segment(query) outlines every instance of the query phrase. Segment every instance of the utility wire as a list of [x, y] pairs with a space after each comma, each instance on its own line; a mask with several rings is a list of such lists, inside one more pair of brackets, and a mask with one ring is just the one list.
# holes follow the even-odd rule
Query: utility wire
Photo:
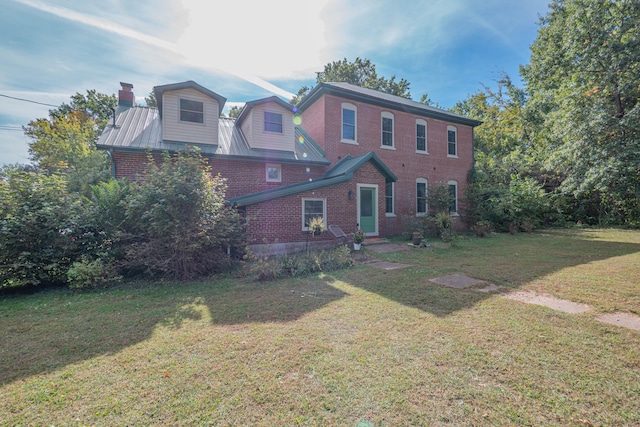
[[44, 103], [26, 99], [15, 97], [10, 96], [2, 94], [0, 94], [0, 96], [12, 99], [21, 101], [28, 102], [41, 105], [55, 107], [59, 107], [59, 105], [55, 105]]

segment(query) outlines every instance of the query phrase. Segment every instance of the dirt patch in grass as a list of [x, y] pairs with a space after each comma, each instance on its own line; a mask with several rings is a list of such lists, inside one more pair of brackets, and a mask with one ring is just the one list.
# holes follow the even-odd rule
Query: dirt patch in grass
[[588, 306], [589, 305], [577, 303], [567, 300], [559, 299], [549, 295], [543, 295], [528, 291], [520, 291], [516, 292], [511, 292], [504, 295], [504, 297], [510, 299], [530, 304], [534, 304], [544, 306], [555, 310], [573, 314], [586, 312], [592, 308]]
[[626, 313], [617, 312], [603, 315], [598, 317], [597, 320], [601, 322], [614, 325], [628, 328], [636, 331], [640, 331], [640, 316], [638, 316]]

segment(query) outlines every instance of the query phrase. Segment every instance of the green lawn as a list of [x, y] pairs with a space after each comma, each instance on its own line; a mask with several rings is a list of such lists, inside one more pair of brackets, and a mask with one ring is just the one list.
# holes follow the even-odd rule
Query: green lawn
[[[596, 322], [597, 314], [618, 311], [640, 314], [640, 232], [619, 230], [555, 230], [487, 238], [465, 237], [455, 249], [434, 241], [432, 248], [382, 255], [385, 260], [413, 264], [412, 268], [384, 271], [363, 264], [347, 270], [301, 279], [262, 283], [226, 276], [206, 282], [138, 284], [85, 293], [53, 290], [27, 295], [0, 297], [0, 425], [50, 426], [191, 425], [437, 426], [506, 425], [529, 426], [640, 425], [640, 332]], [[581, 314], [567, 314], [471, 290], [454, 290], [431, 283], [430, 278], [457, 272], [492, 282], [506, 290], [532, 290], [591, 305], [594, 310]]]

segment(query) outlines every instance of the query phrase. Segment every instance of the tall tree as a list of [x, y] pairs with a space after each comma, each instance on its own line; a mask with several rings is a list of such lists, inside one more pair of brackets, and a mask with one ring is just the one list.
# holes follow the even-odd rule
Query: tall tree
[[532, 107], [542, 113], [544, 118], [542, 131], [549, 145], [549, 164], [563, 179], [561, 189], [568, 194], [600, 200], [601, 218], [617, 221], [640, 222], [640, 74], [640, 7], [637, 0], [554, 0], [550, 5], [550, 11], [541, 21], [541, 27], [532, 48], [531, 62], [521, 70], [531, 97]]
[[33, 140], [29, 143], [29, 151], [31, 159], [39, 169], [50, 173], [59, 172], [67, 174], [69, 181], [69, 191], [80, 191], [88, 196], [91, 185], [109, 177], [109, 163], [105, 153], [97, 151], [95, 143], [108, 122], [117, 103], [116, 96], [98, 93], [94, 90], [88, 90], [86, 96], [78, 93], [72, 96], [70, 104], [64, 103], [56, 109], [50, 110], [48, 118], [35, 119], [24, 127], [24, 133]]
[[[406, 80], [402, 78], [397, 81], [395, 75], [389, 78], [379, 77], [376, 70], [376, 66], [368, 59], [362, 59], [358, 57], [352, 62], [348, 61], [345, 57], [342, 61], [334, 61], [325, 65], [323, 71], [316, 72], [316, 84], [323, 82], [344, 82], [359, 86], [407, 98], [411, 98], [410, 89], [410, 83]], [[309, 92], [311, 88], [307, 86], [303, 86], [290, 102], [294, 105], [298, 105]]]

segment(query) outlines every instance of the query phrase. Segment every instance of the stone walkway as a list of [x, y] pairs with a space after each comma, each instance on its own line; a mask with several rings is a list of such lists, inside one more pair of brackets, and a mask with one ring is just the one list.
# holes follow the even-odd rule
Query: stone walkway
[[[590, 306], [583, 304], [561, 299], [548, 295], [542, 294], [538, 294], [532, 291], [514, 291], [500, 295], [504, 298], [529, 304], [534, 304], [543, 306], [566, 313], [575, 314], [584, 313], [593, 309]], [[461, 289], [475, 287], [475, 290], [481, 292], [490, 292], [499, 290], [499, 287], [484, 281], [476, 279], [460, 274], [455, 274], [432, 279], [429, 281], [439, 284], [457, 289]], [[629, 313], [616, 312], [599, 315], [594, 319], [601, 322], [617, 326], [623, 327], [640, 332], [640, 317]], [[481, 284], [486, 284], [486, 286], [480, 287]]]
[[[549, 295], [538, 294], [532, 291], [515, 291], [500, 295], [505, 298], [529, 304], [541, 305], [559, 311], [572, 314], [584, 313], [591, 310], [591, 307], [585, 304], [577, 303], [567, 300], [559, 299]], [[453, 274], [432, 279], [429, 281], [445, 286], [457, 289], [463, 289], [473, 287], [475, 291], [487, 293], [498, 291], [500, 287], [482, 280], [476, 279], [460, 274]], [[640, 317], [629, 313], [615, 312], [600, 315], [595, 317], [597, 321], [634, 330], [640, 332]], [[392, 270], [401, 268], [412, 267], [408, 264], [393, 263], [363, 256], [360, 262], [385, 270]], [[385, 253], [410, 250], [406, 245], [387, 243], [378, 243], [366, 246], [368, 250], [377, 253]]]

